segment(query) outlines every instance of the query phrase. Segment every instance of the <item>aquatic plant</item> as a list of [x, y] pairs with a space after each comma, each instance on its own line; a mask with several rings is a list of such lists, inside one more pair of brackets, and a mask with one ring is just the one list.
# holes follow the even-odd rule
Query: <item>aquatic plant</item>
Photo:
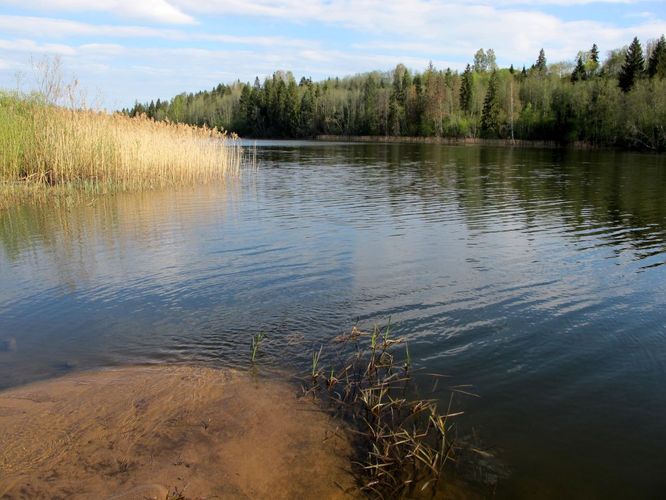
[[110, 190], [139, 190], [210, 182], [238, 175], [242, 157], [242, 149], [235, 137], [214, 129], [167, 122], [157, 122], [144, 116], [131, 117], [118, 113], [61, 107], [50, 104], [38, 96], [0, 93], [0, 189], [5, 201], [47, 187], [71, 187], [95, 192]]
[[318, 367], [322, 352], [323, 348], [323, 344], [318, 351], [313, 351], [312, 356], [311, 374], [313, 379], [316, 379], [320, 373]]
[[260, 332], [252, 336], [251, 345], [251, 360], [253, 364], [255, 362], [258, 351], [261, 344], [265, 338], [265, 332]]
[[[411, 371], [412, 362], [405, 340], [390, 338], [390, 324], [384, 329], [375, 326], [369, 334], [354, 327], [350, 333], [336, 338], [337, 352], [345, 352], [328, 375], [317, 369], [323, 350], [313, 353], [311, 380], [304, 393], [315, 395], [336, 415], [352, 424], [358, 450], [357, 470], [363, 491], [382, 498], [409, 497], [435, 491], [445, 465], [454, 458], [453, 428], [450, 419], [463, 413], [452, 412], [453, 392], [446, 411], [441, 413], [435, 400], [412, 397], [416, 392]], [[394, 347], [404, 343], [406, 359], [399, 361], [394, 353]]]

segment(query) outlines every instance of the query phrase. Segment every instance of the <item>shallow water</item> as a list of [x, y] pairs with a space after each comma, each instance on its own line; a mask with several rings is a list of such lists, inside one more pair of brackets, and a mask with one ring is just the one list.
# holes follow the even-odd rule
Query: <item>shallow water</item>
[[[269, 333], [260, 362], [307, 369], [310, 352], [358, 321], [364, 327], [391, 320], [396, 334], [408, 338], [412, 357], [423, 370], [448, 374], [447, 385], [471, 384], [480, 398], [459, 398], [457, 404], [467, 412], [459, 430], [490, 449], [510, 468], [511, 476], [500, 481], [497, 493], [509, 497], [658, 497], [665, 491], [666, 390], [666, 157], [589, 151], [528, 150], [430, 145], [384, 145], [263, 142], [257, 146], [257, 171], [246, 172], [239, 185], [106, 197], [86, 205], [14, 209], [0, 215], [0, 389], [74, 370], [129, 363], [192, 362], [217, 366], [246, 366], [251, 335], [261, 330]], [[436, 395], [448, 401], [446, 385], [440, 384]]]
[[[152, 366], [109, 369], [80, 373], [0, 392], [0, 497], [4, 499], [65, 498], [69, 500], [129, 500], [178, 498], [177, 492], [186, 492], [188, 498], [317, 498], [353, 500], [342, 491], [355, 489], [349, 458], [352, 450], [349, 442], [338, 428], [339, 422], [318, 409], [310, 398], [297, 398], [292, 386], [240, 371], [178, 366]], [[307, 414], [307, 427], [300, 423]]]

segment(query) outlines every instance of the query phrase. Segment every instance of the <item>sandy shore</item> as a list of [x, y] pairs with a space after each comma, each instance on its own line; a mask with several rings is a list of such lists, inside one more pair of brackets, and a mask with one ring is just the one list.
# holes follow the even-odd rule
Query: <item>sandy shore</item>
[[187, 367], [132, 367], [77, 374], [0, 392], [0, 498], [111, 498], [116, 499], [177, 498], [349, 498], [355, 488], [349, 469], [351, 449], [348, 441], [336, 427], [336, 423], [307, 400], [298, 399], [292, 386], [272, 381], [256, 380], [240, 372]]

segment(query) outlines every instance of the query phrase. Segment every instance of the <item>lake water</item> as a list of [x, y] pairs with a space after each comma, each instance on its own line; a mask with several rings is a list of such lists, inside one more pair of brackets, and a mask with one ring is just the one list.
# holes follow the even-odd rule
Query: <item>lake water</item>
[[447, 385], [471, 384], [480, 398], [460, 397], [456, 405], [467, 413], [459, 420], [460, 432], [498, 456], [511, 472], [496, 488], [500, 497], [540, 498], [663, 497], [666, 483], [666, 156], [590, 151], [531, 150], [429, 145], [390, 145], [263, 142], [257, 146], [257, 168], [246, 171], [238, 184], [105, 197], [83, 205], [13, 209], [0, 214], [0, 389], [72, 371], [127, 363], [195, 363], [224, 366], [247, 366], [250, 336], [263, 329], [270, 336], [261, 362], [306, 370], [311, 350], [358, 323], [365, 328], [391, 320], [396, 334], [408, 339], [412, 358], [421, 370], [451, 375], [435, 394], [448, 401]]

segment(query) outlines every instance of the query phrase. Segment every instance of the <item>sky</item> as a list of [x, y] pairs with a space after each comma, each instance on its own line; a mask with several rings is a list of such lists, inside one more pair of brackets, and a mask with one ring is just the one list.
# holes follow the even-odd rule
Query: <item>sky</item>
[[61, 0], [0, 0], [0, 88], [29, 90], [35, 83], [35, 63], [46, 57], [60, 56], [66, 76], [75, 76], [92, 100], [111, 110], [130, 106], [136, 101], [170, 97], [181, 92], [194, 92], [237, 80], [253, 81], [256, 75], [262, 78], [280, 69], [317, 80], [375, 70], [390, 70], [399, 62], [414, 70], [423, 70], [431, 60], [437, 68], [463, 69], [479, 48], [493, 48], [500, 66], [532, 64], [543, 46], [548, 62], [573, 61], [579, 50], [587, 50], [596, 42], [603, 57], [609, 50], [629, 44], [635, 35], [644, 43], [666, 33], [666, 0], [400, 0]]

